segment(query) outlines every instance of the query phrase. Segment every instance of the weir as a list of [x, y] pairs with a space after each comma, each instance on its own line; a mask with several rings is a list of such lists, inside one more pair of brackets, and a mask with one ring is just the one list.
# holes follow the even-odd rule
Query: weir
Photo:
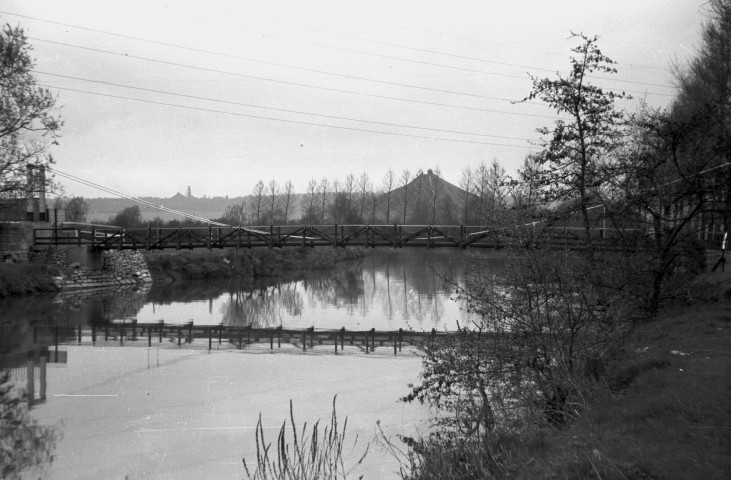
[[33, 333], [39, 344], [46, 345], [57, 357], [59, 347], [64, 345], [137, 346], [172, 348], [191, 348], [209, 350], [245, 350], [255, 347], [259, 350], [284, 351], [281, 344], [287, 344], [305, 353], [317, 350], [317, 354], [330, 352], [336, 355], [343, 352], [346, 346], [354, 347], [368, 354], [384, 348], [396, 355], [401, 352], [404, 346], [421, 348], [455, 333], [443, 331], [417, 331], [401, 329], [390, 331], [365, 330], [327, 329], [316, 329], [312, 327], [306, 329], [256, 328], [249, 326], [195, 325], [191, 322], [185, 324], [145, 323], [132, 321], [98, 325], [66, 327], [53, 326], [37, 327]]

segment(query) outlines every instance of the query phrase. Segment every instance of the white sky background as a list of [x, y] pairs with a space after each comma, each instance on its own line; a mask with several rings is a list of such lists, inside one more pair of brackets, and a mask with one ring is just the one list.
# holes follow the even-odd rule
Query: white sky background
[[[567, 39], [571, 31], [600, 36], [599, 47], [618, 63], [619, 72], [612, 81], [594, 80], [599, 85], [632, 92], [634, 99], [620, 106], [634, 112], [641, 97], [654, 106], [665, 106], [673, 99], [673, 77], [668, 71], [673, 62], [685, 63], [698, 48], [705, 0], [521, 1], [289, 1], [128, 1], [122, 2], [5, 0], [0, 8], [0, 22], [23, 26], [34, 48], [38, 83], [54, 87], [65, 123], [59, 145], [51, 149], [59, 170], [135, 196], [169, 197], [190, 187], [194, 196], [248, 195], [258, 180], [294, 181], [297, 192], [303, 192], [310, 178], [335, 180], [367, 171], [377, 188], [388, 167], [395, 171], [440, 168], [444, 179], [457, 184], [463, 168], [496, 159], [512, 174], [530, 151], [528, 140], [537, 140], [536, 128], [553, 123], [553, 112], [541, 105], [510, 103], [527, 96], [532, 86], [527, 73], [544, 77], [567, 71], [570, 49], [579, 42]], [[111, 195], [62, 178], [66, 196], [102, 197]], [[70, 89], [218, 111], [195, 110], [76, 92]], [[90, 80], [170, 93], [166, 94], [95, 83]]]

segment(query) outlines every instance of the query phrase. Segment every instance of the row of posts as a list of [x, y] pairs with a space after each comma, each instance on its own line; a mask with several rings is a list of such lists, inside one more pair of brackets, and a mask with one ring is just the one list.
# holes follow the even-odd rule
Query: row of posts
[[[157, 326], [148, 325], [139, 328], [136, 319], [129, 323], [123, 322], [118, 325], [118, 331], [119, 345], [123, 346], [128, 330], [131, 329], [131, 341], [137, 340], [139, 329], [140, 337], [144, 337], [146, 329], [148, 346], [152, 346], [153, 340], [153, 331], [156, 330], [157, 343], [162, 343], [164, 330], [166, 326], [162, 319]], [[175, 326], [167, 325], [170, 330], [177, 333], [177, 341], [178, 347], [183, 343], [184, 333], [187, 333], [185, 343], [193, 343], [193, 320], [185, 324]], [[343, 327], [335, 332], [330, 332], [330, 337], [333, 341], [335, 354], [338, 355], [338, 339], [340, 344], [340, 351], [344, 350], [346, 334], [350, 333], [350, 345], [356, 343], [356, 332], [349, 332]], [[208, 338], [208, 349], [212, 351], [214, 336], [214, 331], [217, 331], [217, 344], [222, 345], [224, 327], [222, 323], [215, 327], [204, 327]], [[316, 333], [314, 327], [302, 330], [302, 351], [307, 352], [307, 337], [309, 333], [309, 348], [313, 349], [316, 336], [328, 335], [324, 332]], [[375, 352], [376, 331], [373, 327], [370, 331], [357, 333], [365, 333], [363, 340], [366, 353]], [[237, 345], [240, 350], [243, 344], [243, 335], [246, 334], [246, 344], [250, 344], [253, 331], [251, 326], [237, 329]], [[282, 326], [267, 330], [271, 349], [273, 351], [275, 336], [277, 340], [277, 347], [281, 348]], [[403, 328], [393, 335], [393, 347], [394, 355], [402, 351], [403, 333]], [[55, 326], [53, 332], [55, 353], [58, 357], [59, 333], [59, 327]], [[99, 333], [96, 325], [91, 325], [91, 341], [96, 344]], [[110, 334], [110, 324], [103, 325], [104, 342], [108, 341]], [[82, 328], [80, 324], [75, 330], [78, 344], [82, 344]], [[432, 340], [436, 333], [433, 328], [431, 334]], [[259, 341], [258, 336], [255, 341]]]

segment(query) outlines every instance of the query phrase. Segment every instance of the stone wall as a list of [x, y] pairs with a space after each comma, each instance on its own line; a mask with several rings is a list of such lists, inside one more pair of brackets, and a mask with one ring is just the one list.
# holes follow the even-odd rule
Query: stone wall
[[0, 222], [0, 259], [4, 262], [27, 262], [33, 234], [34, 223], [30, 222]]
[[60, 289], [83, 288], [96, 288], [123, 285], [147, 284], [152, 282], [145, 258], [139, 251], [107, 251], [103, 253], [103, 268], [99, 270], [92, 270], [85, 268], [78, 262], [73, 262], [68, 249], [59, 249], [50, 248], [41, 252], [36, 252], [32, 257], [32, 261], [55, 264], [62, 267], [62, 274], [53, 280]]

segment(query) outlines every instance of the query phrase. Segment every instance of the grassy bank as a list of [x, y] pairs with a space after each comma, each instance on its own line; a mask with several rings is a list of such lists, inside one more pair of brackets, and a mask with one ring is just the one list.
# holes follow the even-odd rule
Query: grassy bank
[[312, 249], [294, 248], [269, 250], [261, 248], [248, 250], [195, 251], [161, 252], [144, 252], [150, 273], [155, 281], [174, 281], [184, 279], [230, 278], [276, 276], [286, 272], [331, 269], [340, 261], [356, 259], [363, 256], [363, 249], [338, 249], [316, 248]]
[[0, 298], [15, 295], [28, 294], [44, 292], [53, 292], [58, 290], [51, 277], [59, 275], [58, 268], [49, 265], [31, 264], [16, 264], [2, 263], [0, 266]]
[[403, 478], [418, 479], [505, 478], [518, 479], [726, 479], [731, 473], [731, 288], [731, 275], [727, 273], [696, 289], [693, 297], [683, 298], [648, 322], [637, 325], [609, 366], [603, 381], [578, 409], [576, 417], [558, 428], [532, 425], [524, 429], [496, 432], [480, 441], [467, 442], [448, 448], [438, 444], [425, 444], [417, 463], [408, 467], [410, 473]]

